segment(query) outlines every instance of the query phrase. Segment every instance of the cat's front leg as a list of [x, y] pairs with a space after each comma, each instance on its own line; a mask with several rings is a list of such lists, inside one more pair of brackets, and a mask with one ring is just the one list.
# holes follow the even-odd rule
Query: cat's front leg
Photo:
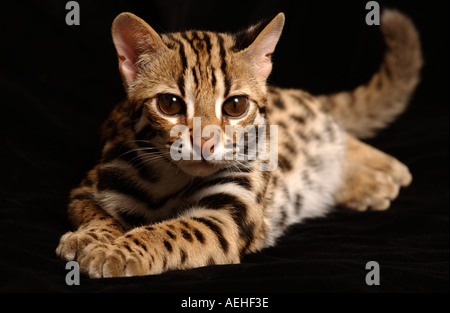
[[227, 210], [200, 210], [187, 217], [181, 217], [177, 219], [169, 220], [156, 224], [135, 228], [117, 239], [111, 244], [94, 243], [86, 247], [79, 259], [81, 271], [93, 278], [131, 276], [158, 274], [169, 270], [182, 269], [187, 269], [215, 264], [222, 264], [239, 263], [243, 249], [243, 245], [248, 244], [248, 238], [241, 238], [240, 232], [236, 223]]
[[111, 218], [110, 223], [105, 223], [102, 221], [97, 221], [84, 225], [74, 232], [69, 231], [62, 236], [56, 250], [56, 254], [61, 258], [67, 261], [76, 260], [78, 256], [82, 253], [87, 246], [93, 243], [111, 243], [122, 234], [122, 233], [118, 225], [112, 227], [111, 224], [117, 225]]
[[73, 190], [71, 196], [71, 201], [69, 205], [69, 217], [77, 230], [73, 232], [68, 232], [62, 236], [56, 250], [56, 254], [63, 259], [67, 261], [76, 260], [81, 254], [87, 246], [93, 243], [112, 243], [117, 238], [123, 234], [122, 228], [117, 221], [103, 210], [92, 200], [91, 193], [87, 191], [85, 187], [80, 187]]

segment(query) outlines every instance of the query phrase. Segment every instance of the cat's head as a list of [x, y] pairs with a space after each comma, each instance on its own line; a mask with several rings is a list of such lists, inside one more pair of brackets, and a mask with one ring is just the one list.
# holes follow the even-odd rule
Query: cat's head
[[[141, 138], [149, 143], [173, 163], [190, 175], [199, 176], [207, 176], [222, 168], [234, 166], [241, 163], [236, 156], [240, 145], [237, 141], [242, 137], [242, 129], [256, 128], [266, 123], [265, 108], [267, 100], [266, 81], [272, 69], [271, 56], [279, 39], [284, 23], [284, 14], [280, 13], [268, 23], [263, 22], [237, 34], [230, 34], [199, 31], [189, 31], [180, 33], [158, 34], [145, 21], [130, 13], [122, 13], [113, 21], [112, 34], [118, 56], [120, 69], [129, 100], [135, 108], [135, 131], [140, 132], [150, 125], [152, 131], [148, 138]], [[233, 157], [224, 157], [230, 150], [234, 152]]]

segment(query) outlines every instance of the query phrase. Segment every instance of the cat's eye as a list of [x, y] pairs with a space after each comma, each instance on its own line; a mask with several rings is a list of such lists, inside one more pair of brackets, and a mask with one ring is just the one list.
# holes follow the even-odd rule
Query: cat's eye
[[180, 114], [184, 113], [185, 109], [185, 105], [183, 100], [177, 96], [170, 94], [160, 94], [157, 98], [157, 104], [161, 112], [167, 115], [171, 116]]
[[224, 114], [228, 116], [228, 117], [237, 118], [242, 116], [247, 112], [249, 104], [249, 101], [247, 97], [243, 96], [234, 96], [229, 98], [224, 102], [222, 110]]

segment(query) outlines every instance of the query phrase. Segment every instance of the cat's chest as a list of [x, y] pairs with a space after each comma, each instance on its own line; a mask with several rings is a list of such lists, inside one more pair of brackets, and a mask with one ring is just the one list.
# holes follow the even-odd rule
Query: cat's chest
[[119, 170], [113, 167], [108, 168], [107, 175], [104, 174], [100, 175], [99, 186], [97, 189], [97, 198], [107, 212], [122, 222], [125, 227], [132, 227], [160, 221], [175, 216], [184, 204], [184, 192], [192, 183], [192, 179], [182, 172], [173, 170], [165, 166], [159, 168], [154, 166], [152, 170], [157, 172], [149, 179], [143, 175], [139, 175], [131, 169], [125, 171], [123, 167]]

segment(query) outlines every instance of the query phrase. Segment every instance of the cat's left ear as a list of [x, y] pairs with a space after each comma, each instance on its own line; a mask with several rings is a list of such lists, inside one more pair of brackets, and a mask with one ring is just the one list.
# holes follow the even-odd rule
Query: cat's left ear
[[[272, 69], [271, 55], [274, 51], [280, 37], [285, 21], [285, 17], [283, 13], [279, 13], [266, 27], [258, 34], [256, 38], [247, 48], [242, 51], [242, 54], [252, 62], [256, 73], [261, 80], [266, 80]], [[253, 27], [255, 28], [248, 30], [253, 31], [259, 27]]]
[[144, 21], [132, 13], [125, 12], [117, 16], [113, 22], [112, 27], [112, 35], [119, 59], [119, 68], [121, 73], [124, 78], [125, 82], [128, 86], [134, 82], [139, 70], [136, 65], [136, 63], [140, 55], [144, 53], [154, 53], [166, 48], [160, 36]]

